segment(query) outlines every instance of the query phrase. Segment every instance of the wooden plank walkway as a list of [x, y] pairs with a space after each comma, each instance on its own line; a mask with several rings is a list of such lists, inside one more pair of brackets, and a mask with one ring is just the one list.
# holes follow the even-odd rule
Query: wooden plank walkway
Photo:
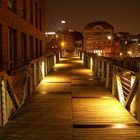
[[81, 60], [77, 57], [70, 54], [66, 54], [64, 58], [62, 58], [60, 63], [55, 65], [54, 69], [45, 77], [37, 88], [34, 92], [35, 93], [32, 97], [27, 103], [15, 116], [5, 127], [0, 130], [0, 140], [104, 140], [140, 140], [140, 129], [139, 124], [120, 104], [103, 86], [101, 83], [94, 79], [94, 76], [91, 70], [85, 68]]

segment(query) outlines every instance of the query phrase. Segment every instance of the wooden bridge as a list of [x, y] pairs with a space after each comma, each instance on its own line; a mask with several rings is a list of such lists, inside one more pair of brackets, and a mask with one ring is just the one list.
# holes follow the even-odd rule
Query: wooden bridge
[[[95, 66], [89, 64], [94, 60], [90, 57], [84, 56], [77, 53], [72, 54], [65, 52], [61, 58], [60, 57], [59, 63], [56, 63], [51, 71], [45, 76], [37, 87], [33, 91], [31, 98], [28, 98], [28, 100], [12, 117], [7, 120], [6, 124], [3, 116], [3, 121], [6, 125], [0, 129], [0, 140], [104, 140], [140, 140], [140, 126], [137, 117], [136, 118], [130, 114], [131, 111], [122, 106], [116, 93], [115, 86], [111, 86], [113, 89], [114, 93], [112, 94], [109, 89], [110, 89], [108, 73], [107, 74], [103, 72], [104, 68], [109, 69], [108, 65], [104, 67], [104, 64], [98, 63], [97, 64], [98, 60], [95, 60]], [[99, 66], [103, 68], [103, 70], [98, 70]], [[84, 62], [86, 63], [89, 68], [85, 67]], [[117, 65], [114, 70], [118, 70]], [[134, 91], [130, 89], [132, 93]], [[115, 85], [114, 81], [113, 85]]]

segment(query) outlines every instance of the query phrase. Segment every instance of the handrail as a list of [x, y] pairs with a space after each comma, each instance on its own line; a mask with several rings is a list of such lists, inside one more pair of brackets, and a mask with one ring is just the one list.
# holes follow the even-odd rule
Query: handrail
[[122, 68], [130, 71], [136, 73], [134, 72], [138, 72], [139, 69], [137, 68], [132, 68], [134, 67], [127, 66], [123, 63], [125, 63], [125, 61], [115, 60], [117, 59], [102, 56], [99, 56], [95, 54], [84, 51], [82, 51], [82, 52], [87, 54], [93, 57], [95, 57], [99, 59], [100, 60], [102, 60], [106, 62], [111, 63], [111, 64]]
[[[23, 66], [8, 70], [0, 70], [0, 95], [2, 95], [2, 97], [0, 103], [0, 105], [3, 101], [2, 108], [0, 108], [1, 112], [3, 115], [3, 125], [5, 125], [8, 121], [8, 120], [11, 116], [12, 115], [8, 113], [7, 112], [8, 109], [12, 114], [13, 115], [25, 102], [32, 94], [32, 92], [34, 89], [41, 81], [44, 77], [53, 67], [55, 63], [59, 61], [60, 55], [58, 54], [62, 52], [62, 50], [58, 50], [58, 51], [53, 52], [40, 57], [29, 61], [24, 65]], [[7, 100], [11, 100], [13, 103], [13, 107], [7, 107]], [[7, 97], [7, 93], [10, 98], [5, 98]]]
[[[112, 58], [100, 56], [84, 51], [80, 51], [80, 55], [82, 60], [83, 60], [85, 65], [88, 66], [92, 71], [93, 69], [94, 76], [103, 83], [104, 83], [105, 87], [120, 101], [121, 105], [125, 107], [129, 112], [134, 115], [139, 122], [140, 122], [140, 110], [139, 112], [140, 106], [140, 64], [140, 60], [135, 58], [131, 60], [130, 57], [128, 61], [126, 58], [119, 60]], [[126, 84], [128, 89], [128, 86], [130, 90], [127, 90], [126, 92]], [[130, 60], [130, 64], [128, 63]], [[133, 63], [134, 61], [134, 65]], [[127, 97], [126, 95], [127, 93]]]

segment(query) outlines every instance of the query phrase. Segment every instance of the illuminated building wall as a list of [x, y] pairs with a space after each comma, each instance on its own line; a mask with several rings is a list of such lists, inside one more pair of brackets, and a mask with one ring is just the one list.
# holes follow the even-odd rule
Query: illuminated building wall
[[102, 21], [95, 21], [97, 22], [90, 23], [85, 26], [84, 31], [84, 50], [94, 53], [100, 54], [104, 56], [107, 56], [112, 54], [113, 52], [113, 36], [114, 30], [113, 26], [106, 22]]
[[59, 35], [60, 43], [60, 44], [63, 49], [69, 50], [73, 50], [75, 47], [75, 42], [74, 35], [72, 33], [67, 31], [62, 31], [64, 32], [61, 32], [57, 35]]

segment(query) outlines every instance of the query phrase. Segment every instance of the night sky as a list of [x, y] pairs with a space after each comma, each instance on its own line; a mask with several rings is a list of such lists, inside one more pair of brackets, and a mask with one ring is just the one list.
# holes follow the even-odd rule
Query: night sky
[[57, 29], [54, 23], [54, 20], [58, 27], [58, 28], [62, 28], [60, 22], [63, 18], [66, 22], [66, 24], [63, 24], [63, 28], [69, 28], [78, 31], [83, 31], [84, 27], [87, 23], [92, 22], [99, 20], [103, 20], [108, 22], [112, 25], [114, 26], [115, 32], [126, 31], [126, 32], [130, 32], [132, 34], [136, 34], [140, 33], [140, 0], [46, 0], [46, 8], [49, 10], [46, 10], [46, 31], [48, 30], [52, 31], [56, 31]]

